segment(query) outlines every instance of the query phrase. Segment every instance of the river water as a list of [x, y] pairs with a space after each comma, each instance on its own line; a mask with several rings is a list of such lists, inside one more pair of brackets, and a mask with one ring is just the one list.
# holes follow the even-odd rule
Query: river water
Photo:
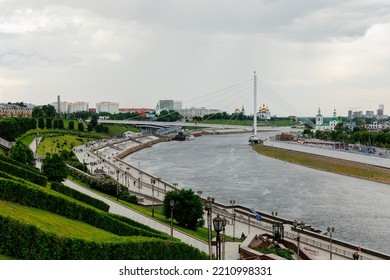
[[[178, 183], [180, 188], [191, 189], [195, 191], [202, 190], [202, 196], [213, 195], [219, 202], [229, 205], [229, 200], [235, 200], [237, 204], [249, 207], [265, 213], [278, 212], [278, 216], [288, 219], [301, 221], [325, 232], [328, 226], [335, 227], [334, 238], [390, 255], [390, 186], [382, 184], [307, 168], [259, 155], [248, 144], [248, 134], [229, 134], [197, 137], [194, 141], [177, 142], [173, 141], [161, 143], [128, 156], [124, 160], [146, 171], [171, 183]], [[260, 133], [259, 137], [263, 139], [274, 134], [270, 132]]]

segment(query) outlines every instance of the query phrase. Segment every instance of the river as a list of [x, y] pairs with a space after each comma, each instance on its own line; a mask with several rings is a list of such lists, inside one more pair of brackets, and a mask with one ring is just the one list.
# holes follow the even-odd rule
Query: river
[[[292, 220], [296, 219], [323, 231], [329, 226], [335, 227], [334, 238], [390, 255], [390, 186], [373, 182], [307, 168], [260, 155], [255, 152], [248, 143], [249, 134], [229, 134], [197, 137], [194, 141], [177, 142], [173, 141], [158, 144], [130, 155], [123, 160], [140, 168], [171, 183], [178, 183], [179, 187], [203, 192], [202, 196], [212, 195], [220, 202], [228, 205], [230, 200], [235, 200], [236, 204], [240, 204], [266, 213], [277, 212], [280, 217]], [[275, 133], [269, 132], [259, 133], [260, 138], [265, 138]]]

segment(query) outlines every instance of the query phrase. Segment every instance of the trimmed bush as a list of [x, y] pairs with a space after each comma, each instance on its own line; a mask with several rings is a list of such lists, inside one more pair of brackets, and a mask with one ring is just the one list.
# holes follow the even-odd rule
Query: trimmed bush
[[41, 174], [36, 173], [22, 167], [24, 166], [19, 163], [16, 165], [3, 161], [0, 158], [0, 170], [15, 176], [21, 178], [25, 179], [41, 186], [46, 186], [47, 182], [47, 177], [46, 177]]
[[181, 242], [142, 237], [124, 238], [124, 242], [104, 242], [100, 243], [77, 238], [63, 237], [43, 231], [35, 226], [7, 217], [0, 215], [0, 253], [20, 259], [47, 260], [131, 260], [135, 259], [144, 260], [172, 260], [199, 259], [204, 260], [208, 259], [208, 255], [193, 247]]
[[43, 189], [34, 188], [17, 182], [1, 178], [0, 179], [0, 198], [23, 205], [37, 208], [51, 212], [72, 219], [83, 221], [91, 225], [113, 233], [122, 236], [133, 236], [131, 235], [154, 237], [168, 239], [165, 235], [153, 233], [143, 229], [137, 228], [113, 218], [106, 213], [86, 205], [82, 205], [67, 199], [61, 196], [54, 195]]
[[20, 166], [19, 167], [24, 169], [35, 173], [39, 175], [41, 175], [41, 173], [39, 169], [31, 166], [22, 164], [19, 162], [7, 156], [1, 155], [0, 153], [0, 161], [3, 161], [16, 166]]
[[156, 233], [161, 234], [161, 232], [149, 227], [145, 225], [128, 218], [123, 216], [111, 213], [107, 213], [108, 215], [125, 223], [138, 228], [144, 229], [148, 231]]
[[103, 211], [108, 212], [110, 206], [106, 203], [100, 200], [94, 198], [78, 191], [68, 187], [61, 183], [56, 182], [52, 182], [51, 185], [51, 189], [70, 197], [88, 204]]

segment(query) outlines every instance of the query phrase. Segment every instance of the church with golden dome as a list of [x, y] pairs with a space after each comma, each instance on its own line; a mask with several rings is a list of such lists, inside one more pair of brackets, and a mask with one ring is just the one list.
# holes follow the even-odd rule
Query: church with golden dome
[[271, 118], [271, 113], [269, 107], [264, 104], [259, 108], [258, 113], [258, 117], [261, 119], [270, 120]]

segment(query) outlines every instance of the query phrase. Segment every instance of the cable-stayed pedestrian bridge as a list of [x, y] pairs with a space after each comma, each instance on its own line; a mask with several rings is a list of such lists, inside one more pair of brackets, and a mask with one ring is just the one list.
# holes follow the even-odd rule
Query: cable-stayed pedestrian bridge
[[[151, 131], [156, 131], [160, 129], [169, 131], [173, 132], [187, 126], [195, 127], [199, 127], [199, 130], [206, 129], [220, 130], [225, 129], [235, 129], [250, 132], [254, 129], [250, 126], [235, 125], [219, 124], [212, 124], [189, 122], [169, 122], [149, 121], [127, 120], [99, 120], [98, 122], [102, 124], [106, 123], [115, 124], [129, 124], [139, 128]], [[261, 129], [266, 129], [262, 127]]]

